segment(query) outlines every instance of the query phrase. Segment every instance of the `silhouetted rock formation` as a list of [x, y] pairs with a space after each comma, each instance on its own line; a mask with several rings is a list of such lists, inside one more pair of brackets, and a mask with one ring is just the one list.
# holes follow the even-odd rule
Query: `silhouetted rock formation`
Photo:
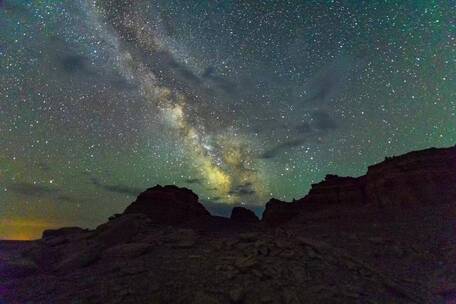
[[87, 230], [89, 229], [83, 229], [79, 227], [63, 227], [65, 228], [53, 229], [45, 230], [42, 235], [43, 239], [49, 238], [52, 237], [65, 237], [77, 234], [81, 234], [89, 231]]
[[449, 148], [432, 148], [420, 151], [411, 152], [400, 156], [387, 159], [383, 162], [369, 167], [365, 180], [366, 199], [368, 203], [381, 206], [399, 204], [403, 205], [418, 204], [429, 204], [456, 201], [456, 146]]
[[363, 178], [344, 177], [340, 177], [336, 175], [327, 175], [324, 181], [313, 185], [307, 196], [297, 201], [298, 204], [314, 204], [316, 209], [323, 208], [327, 205], [338, 205], [342, 204], [351, 205], [359, 205], [365, 203], [365, 198], [363, 186]]
[[148, 225], [153, 224], [153, 220], [150, 219], [147, 214], [135, 213], [127, 213], [113, 219], [108, 222], [101, 225], [97, 227], [93, 234], [93, 238], [97, 241], [98, 245], [104, 248], [113, 246], [118, 244], [130, 242], [137, 234], [141, 232], [144, 227]]
[[210, 213], [205, 208], [198, 200], [198, 196], [190, 190], [186, 188], [180, 188], [176, 186], [163, 186], [158, 185], [148, 189], [137, 197], [136, 201], [126, 208], [124, 214], [138, 213], [147, 215], [153, 224], [177, 225], [203, 217], [209, 217]]
[[0, 242], [0, 303], [7, 303], [195, 303], [244, 304], [282, 303], [452, 303], [456, 297], [456, 238], [454, 232], [456, 213], [456, 148], [424, 150], [389, 159], [370, 167], [366, 175], [356, 178], [328, 175], [323, 182], [314, 184], [306, 197], [289, 203], [274, 199], [267, 203], [262, 222], [250, 210], [240, 207], [234, 208], [230, 219], [210, 215], [192, 191], [174, 186], [156, 186], [140, 194], [124, 213], [112, 217], [92, 231], [74, 227], [44, 231], [42, 239], [30, 242]]
[[327, 175], [324, 181], [312, 185], [308, 195], [291, 203], [282, 202], [274, 199], [267, 203], [263, 215], [263, 221], [273, 226], [285, 223], [299, 213], [317, 211], [334, 206], [348, 207], [366, 205], [370, 206], [383, 207], [390, 205], [395, 206], [452, 202], [456, 200], [456, 147], [442, 149], [432, 148], [425, 150], [411, 152], [401, 156], [388, 158], [383, 162], [369, 167], [366, 175], [357, 178], [349, 177], [341, 177], [334, 175]]
[[234, 207], [231, 214], [230, 219], [236, 222], [241, 223], [258, 223], [259, 221], [258, 217], [256, 216], [254, 212], [246, 208], [242, 207]]
[[282, 201], [272, 198], [266, 203], [264, 212], [263, 213], [262, 221], [271, 226], [276, 226], [287, 222], [297, 214], [297, 208], [298, 206], [294, 203], [290, 203]]

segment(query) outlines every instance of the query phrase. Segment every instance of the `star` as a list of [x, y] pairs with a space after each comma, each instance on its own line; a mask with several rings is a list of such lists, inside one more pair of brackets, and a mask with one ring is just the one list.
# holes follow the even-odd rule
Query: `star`
[[304, 196], [312, 183], [322, 180], [326, 174], [358, 176], [364, 174], [368, 165], [413, 150], [454, 145], [456, 138], [456, 76], [454, 21], [456, 12], [450, 3], [428, 3], [374, 2], [363, 5], [333, 1], [217, 1], [192, 3], [180, 0], [124, 1], [117, 0], [61, 1], [42, 0], [38, 1], [0, 1], [0, 189], [0, 222], [9, 227], [0, 231], [0, 238], [35, 238], [48, 227], [75, 225], [94, 228], [112, 214], [122, 210], [138, 193], [156, 184], [174, 184], [190, 188], [223, 215], [223, 206], [240, 204], [260, 208], [273, 196], [286, 200]]

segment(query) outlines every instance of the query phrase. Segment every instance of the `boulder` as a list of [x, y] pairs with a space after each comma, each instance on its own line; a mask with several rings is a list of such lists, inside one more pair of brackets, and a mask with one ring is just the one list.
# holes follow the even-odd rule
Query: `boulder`
[[186, 188], [180, 188], [176, 186], [163, 186], [158, 185], [148, 189], [137, 197], [136, 201], [126, 208], [124, 214], [131, 214], [138, 213], [147, 215], [153, 224], [170, 225], [178, 225], [200, 218], [209, 218], [210, 214], [198, 200], [198, 196], [190, 190]]
[[260, 221], [254, 212], [246, 208], [242, 207], [234, 207], [232, 210], [230, 218], [232, 218], [230, 219], [239, 223], [257, 223]]
[[97, 227], [92, 237], [96, 242], [99, 246], [104, 248], [113, 246], [129, 242], [151, 222], [145, 215], [141, 214], [125, 214]]
[[287, 222], [296, 215], [296, 211], [298, 206], [294, 203], [290, 203], [278, 200], [273, 198], [266, 203], [265, 209], [263, 213], [262, 221], [268, 225], [274, 227], [283, 224]]

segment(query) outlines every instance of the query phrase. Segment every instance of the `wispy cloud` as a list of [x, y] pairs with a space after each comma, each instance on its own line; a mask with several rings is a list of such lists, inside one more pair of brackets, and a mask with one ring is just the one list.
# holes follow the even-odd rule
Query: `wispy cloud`
[[100, 182], [97, 178], [93, 177], [90, 178], [91, 183], [97, 187], [106, 191], [114, 193], [130, 195], [131, 196], [135, 196], [142, 192], [144, 189], [129, 186], [125, 185], [115, 184], [108, 184]]
[[47, 186], [29, 183], [24, 183], [20, 182], [22, 183], [15, 183], [8, 186], [8, 190], [22, 195], [33, 196], [48, 196], [59, 192], [59, 189], [55, 188], [52, 188]]

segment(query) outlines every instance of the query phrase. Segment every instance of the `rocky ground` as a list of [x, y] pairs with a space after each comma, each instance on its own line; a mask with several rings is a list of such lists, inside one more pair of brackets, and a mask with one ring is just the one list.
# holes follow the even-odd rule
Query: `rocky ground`
[[[456, 206], [449, 201], [428, 202], [411, 206], [400, 204], [385, 205], [359, 204], [348, 208], [343, 204], [334, 204], [308, 212], [297, 212], [295, 206], [293, 217], [289, 213], [269, 214], [270, 219], [280, 219], [280, 223], [260, 220], [251, 212], [242, 208], [235, 208], [230, 219], [211, 216], [198, 201], [198, 197], [189, 190], [172, 186], [157, 186], [144, 192], [120, 215], [113, 216], [109, 221], [93, 230], [86, 230], [76, 227], [45, 231], [42, 239], [30, 242], [0, 241], [0, 303], [203, 303], [456, 303], [456, 241], [455, 232]], [[432, 171], [440, 177], [433, 166]], [[354, 186], [350, 179], [350, 190]]]
[[[1, 262], [0, 297], [4, 303], [445, 303], [451, 303], [452, 296], [456, 296], [456, 274], [454, 266], [455, 245], [444, 240], [453, 215], [448, 214], [448, 206], [440, 206], [440, 210], [418, 222], [376, 221], [366, 215], [362, 220], [348, 224], [339, 218], [331, 219], [332, 225], [322, 225], [320, 219], [313, 214], [306, 228], [289, 226], [270, 229], [254, 224], [243, 231], [221, 231], [214, 233], [196, 229], [154, 225], [143, 215], [129, 214], [118, 217], [92, 231], [76, 229], [61, 231], [34, 242], [2, 242], [0, 253]], [[410, 231], [418, 228], [422, 234]], [[397, 231], [409, 231], [411, 235]], [[415, 217], [422, 219], [418, 212]]]

